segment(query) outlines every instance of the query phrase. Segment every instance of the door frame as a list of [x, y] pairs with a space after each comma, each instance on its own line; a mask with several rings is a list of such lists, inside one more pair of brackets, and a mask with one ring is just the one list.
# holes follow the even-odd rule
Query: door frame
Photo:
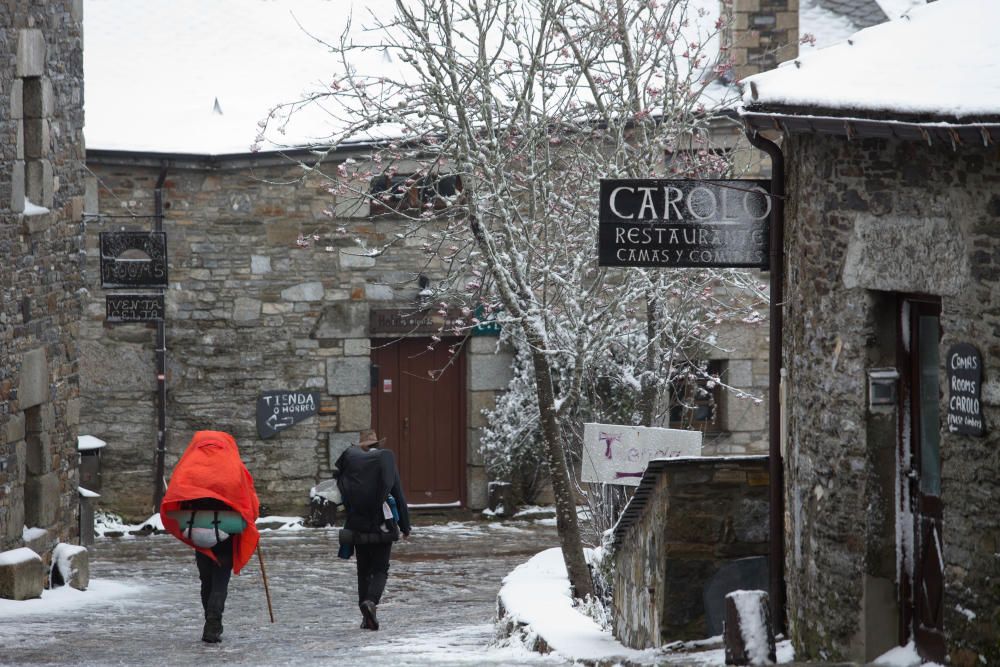
[[[898, 365], [900, 372], [898, 443], [899, 468], [897, 513], [908, 513], [911, 520], [902, 524], [909, 534], [898, 534], [897, 539], [905, 539], [900, 554], [898, 591], [900, 610], [899, 644], [904, 645], [912, 639], [922, 657], [943, 663], [945, 651], [943, 633], [929, 632], [920, 625], [921, 600], [920, 591], [927, 574], [923, 557], [926, 522], [931, 522], [930, 528], [940, 532], [943, 505], [942, 496], [924, 496], [920, 489], [922, 458], [920, 434], [921, 408], [918, 393], [920, 388], [919, 319], [921, 315], [932, 315], [938, 318], [938, 344], [939, 354], [942, 331], [940, 323], [941, 301], [939, 297], [919, 294], [900, 294], [897, 305]], [[939, 355], [938, 371], [939, 393], [942, 387]], [[934, 547], [942, 558], [940, 539]], [[942, 570], [939, 583], [943, 593], [944, 575]], [[909, 333], [908, 340], [904, 340], [904, 326]], [[942, 433], [939, 414], [938, 433]], [[909, 431], [909, 443], [904, 435]]]
[[[459, 345], [454, 371], [458, 373], [458, 455], [456, 465], [459, 501], [461, 507], [467, 507], [469, 486], [468, 471], [468, 415], [469, 385], [468, 381], [466, 341], [462, 338], [443, 338], [434, 344], [440, 346]], [[373, 381], [371, 391], [371, 428], [378, 430], [380, 403], [379, 399], [383, 379], [380, 368], [376, 369], [375, 356], [377, 349], [412, 341], [426, 341], [429, 345], [432, 341], [430, 335], [398, 336], [381, 338], [375, 337], [370, 338], [370, 362], [373, 368]], [[410, 502], [410, 491], [404, 483], [403, 493], [407, 495], [407, 501]]]

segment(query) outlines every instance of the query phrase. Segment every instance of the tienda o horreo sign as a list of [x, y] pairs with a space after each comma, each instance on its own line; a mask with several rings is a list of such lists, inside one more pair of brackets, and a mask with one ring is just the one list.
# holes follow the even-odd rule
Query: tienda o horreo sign
[[600, 181], [599, 234], [599, 265], [606, 266], [669, 268], [768, 268], [769, 219], [771, 204], [767, 181], [742, 180], [605, 179]]

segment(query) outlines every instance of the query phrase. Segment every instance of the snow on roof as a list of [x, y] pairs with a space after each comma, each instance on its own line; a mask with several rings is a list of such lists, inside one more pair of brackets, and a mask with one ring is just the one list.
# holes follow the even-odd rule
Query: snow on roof
[[904, 114], [924, 114], [962, 118], [1000, 115], [1000, 54], [993, 31], [1000, 20], [1000, 3], [993, 0], [940, 0], [934, 3], [911, 8], [904, 17], [860, 31], [850, 40], [782, 64], [776, 69], [746, 78], [743, 82], [743, 104], [750, 109], [774, 106], [810, 107], [851, 112], [892, 112]]
[[887, 16], [880, 7], [880, 3], [875, 0], [811, 0], [811, 4], [817, 5], [827, 10], [846, 17], [859, 29], [870, 27], [886, 20]]
[[[395, 13], [396, 0], [120, 0], [85, 0], [85, 135], [88, 149], [211, 155], [249, 153], [261, 130], [258, 125], [276, 105], [301, 99], [304, 94], [326, 92], [334, 74], [344, 69], [338, 52], [330, 52], [346, 29], [350, 41], [377, 46], [382, 38], [368, 28], [376, 16], [388, 22]], [[298, 111], [282, 134], [269, 129], [261, 150], [328, 143], [328, 138], [343, 127], [334, 115], [317, 104]], [[405, 66], [385, 48], [351, 53], [350, 63], [362, 77], [383, 74], [405, 81]], [[692, 25], [685, 28], [686, 41], [695, 41], [717, 20], [719, 0], [691, 0], [688, 12]], [[730, 89], [714, 82], [706, 92], [706, 107], [734, 97]], [[399, 135], [399, 129], [386, 126], [376, 134], [351, 138], [360, 141]]]
[[859, 26], [847, 15], [841, 12], [831, 10], [820, 0], [801, 0], [799, 8], [799, 33], [803, 41], [799, 47], [799, 54], [811, 52], [845, 40], [864, 26]]
[[[258, 124], [275, 104], [298, 99], [304, 93], [319, 90], [336, 66], [336, 56], [305, 31], [330, 44], [337, 44], [353, 9], [359, 21], [374, 11], [384, 16], [391, 11], [392, 0], [305, 0], [285, 1], [243, 0], [86, 0], [84, 13], [86, 44], [84, 51], [86, 143], [88, 148], [138, 151], [213, 154], [248, 153], [260, 130]], [[330, 132], [322, 120], [312, 116], [289, 128], [284, 138], [287, 143], [308, 144]]]

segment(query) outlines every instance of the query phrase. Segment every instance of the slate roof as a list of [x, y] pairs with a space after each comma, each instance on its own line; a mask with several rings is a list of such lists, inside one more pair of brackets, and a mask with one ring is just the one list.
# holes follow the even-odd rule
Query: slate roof
[[847, 17], [860, 30], [883, 22], [889, 19], [875, 0], [814, 0], [815, 4], [829, 11]]

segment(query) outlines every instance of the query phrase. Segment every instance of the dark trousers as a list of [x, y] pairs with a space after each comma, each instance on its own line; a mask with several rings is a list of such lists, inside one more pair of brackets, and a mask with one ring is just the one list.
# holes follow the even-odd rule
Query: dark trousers
[[233, 550], [232, 538], [228, 538], [210, 549], [218, 560], [218, 564], [206, 555], [196, 551], [196, 559], [201, 585], [201, 598], [206, 619], [221, 620], [224, 609], [228, 591], [228, 585], [232, 574], [233, 556]]
[[386, 585], [389, 566], [389, 562], [392, 543], [380, 544], [355, 545], [355, 553], [357, 566], [358, 588], [359, 603], [369, 600], [377, 605], [380, 601]]

